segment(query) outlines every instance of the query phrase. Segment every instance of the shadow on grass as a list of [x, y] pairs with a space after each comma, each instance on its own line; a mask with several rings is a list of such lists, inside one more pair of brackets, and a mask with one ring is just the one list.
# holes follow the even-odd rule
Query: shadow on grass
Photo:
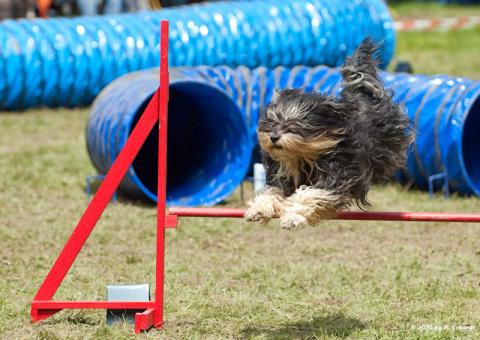
[[341, 337], [347, 337], [354, 332], [366, 328], [367, 324], [359, 320], [359, 319], [347, 317], [342, 314], [338, 313], [315, 318], [307, 321], [298, 321], [275, 326], [271, 326], [247, 327], [241, 331], [242, 336], [247, 338], [257, 336], [263, 336], [269, 339], [304, 339], [315, 338], [318, 336], [323, 335]]

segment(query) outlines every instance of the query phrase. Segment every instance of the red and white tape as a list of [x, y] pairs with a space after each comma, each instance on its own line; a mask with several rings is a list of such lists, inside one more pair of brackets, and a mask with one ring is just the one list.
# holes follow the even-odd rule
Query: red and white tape
[[422, 19], [418, 20], [396, 21], [394, 24], [394, 28], [398, 31], [446, 31], [464, 29], [472, 28], [476, 26], [480, 25], [480, 16], [465, 16], [463, 17], [442, 18], [438, 19]]

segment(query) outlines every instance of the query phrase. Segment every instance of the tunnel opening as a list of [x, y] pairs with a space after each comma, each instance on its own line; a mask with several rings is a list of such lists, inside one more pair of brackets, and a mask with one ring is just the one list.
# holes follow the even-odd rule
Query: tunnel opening
[[480, 137], [479, 133], [480, 121], [480, 91], [477, 91], [468, 111], [467, 116], [464, 123], [462, 139], [462, 150], [464, 166], [468, 176], [469, 181], [475, 194], [480, 196]]
[[[202, 82], [188, 81], [180, 81], [170, 84], [168, 140], [167, 179], [167, 201], [169, 205], [186, 206], [213, 205], [225, 199], [242, 181], [247, 171], [250, 162], [251, 150], [247, 126], [239, 106], [222, 90]], [[158, 130], [154, 128], [148, 137], [133, 163], [135, 174], [143, 185], [142, 191], [152, 200], [156, 200], [157, 184]], [[139, 108], [132, 125], [132, 129], [140, 117], [149, 100]]]

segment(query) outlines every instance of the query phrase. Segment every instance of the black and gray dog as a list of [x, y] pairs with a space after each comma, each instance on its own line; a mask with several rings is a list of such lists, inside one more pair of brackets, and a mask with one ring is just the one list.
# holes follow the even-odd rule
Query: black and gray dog
[[400, 106], [393, 102], [391, 92], [385, 89], [377, 71], [376, 45], [367, 37], [351, 57], [347, 59], [341, 70], [343, 78], [343, 90], [338, 98], [315, 93], [304, 93], [300, 90], [289, 89], [276, 93], [258, 125], [258, 135], [267, 176], [267, 188], [251, 202], [245, 216], [246, 220], [265, 223], [274, 217], [279, 217], [281, 226], [288, 229], [314, 224], [320, 220], [332, 218], [340, 211], [348, 208], [355, 202], [362, 210], [369, 205], [367, 194], [371, 185], [387, 181], [396, 170], [404, 166], [408, 147], [413, 137], [408, 118]]

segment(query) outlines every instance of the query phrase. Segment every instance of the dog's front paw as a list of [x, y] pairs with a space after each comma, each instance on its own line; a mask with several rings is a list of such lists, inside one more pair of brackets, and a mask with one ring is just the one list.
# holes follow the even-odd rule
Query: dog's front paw
[[259, 222], [265, 224], [272, 218], [266, 214], [266, 212], [261, 210], [256, 207], [252, 206], [246, 212], [244, 216], [245, 220], [249, 222]]
[[288, 230], [292, 230], [300, 228], [302, 228], [308, 225], [307, 219], [303, 216], [299, 214], [295, 213], [286, 213], [280, 217], [280, 223], [281, 227]]

